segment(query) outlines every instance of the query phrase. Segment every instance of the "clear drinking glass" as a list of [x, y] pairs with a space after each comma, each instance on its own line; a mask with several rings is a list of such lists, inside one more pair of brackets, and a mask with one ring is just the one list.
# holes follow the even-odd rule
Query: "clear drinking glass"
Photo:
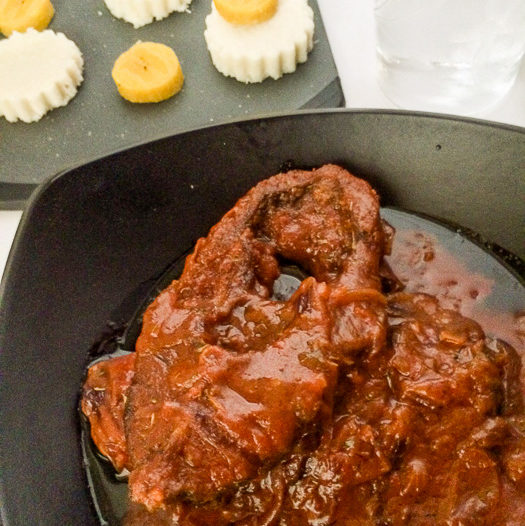
[[515, 81], [525, 49], [525, 0], [375, 0], [375, 13], [379, 82], [386, 95], [397, 105], [403, 108], [451, 113], [474, 114], [487, 109], [496, 104], [509, 90]]

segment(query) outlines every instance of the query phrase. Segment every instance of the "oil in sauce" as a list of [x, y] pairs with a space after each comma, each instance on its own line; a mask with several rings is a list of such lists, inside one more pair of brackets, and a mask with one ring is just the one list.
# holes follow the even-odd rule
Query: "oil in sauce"
[[[396, 229], [391, 255], [386, 258], [394, 273], [404, 285], [407, 292], [423, 292], [434, 295], [439, 299], [443, 307], [457, 310], [465, 316], [476, 320], [488, 335], [502, 339], [514, 346], [524, 362], [525, 354], [525, 311], [506, 312], [491, 305], [490, 300], [499, 287], [498, 281], [482, 272], [472, 271], [454, 250], [448, 250], [440, 234], [440, 226], [436, 237], [434, 226], [428, 229], [429, 221], [404, 212], [389, 210], [385, 217]], [[127, 485], [125, 475], [116, 474], [111, 464], [100, 455], [90, 438], [88, 421], [82, 416], [82, 449], [88, 482], [95, 510], [102, 525], [115, 526], [120, 525], [127, 511]], [[149, 303], [159, 292], [181, 273], [185, 257], [177, 260], [157, 283], [124, 331], [115, 338], [108, 338], [107, 354], [101, 344], [96, 359], [110, 358], [133, 350], [134, 342], [140, 331], [142, 314]], [[283, 266], [281, 276], [274, 285], [273, 299], [283, 300], [290, 296], [305, 276], [301, 269]], [[525, 384], [525, 364], [522, 370], [522, 384]], [[492, 255], [486, 254], [486, 258], [491, 259]], [[418, 228], [412, 228], [414, 221]]]

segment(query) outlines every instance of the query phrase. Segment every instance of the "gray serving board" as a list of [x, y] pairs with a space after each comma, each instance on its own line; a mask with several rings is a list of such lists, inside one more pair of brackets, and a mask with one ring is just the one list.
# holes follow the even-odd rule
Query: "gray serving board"
[[[84, 81], [74, 99], [65, 107], [53, 110], [36, 123], [10, 123], [0, 116], [0, 208], [18, 208], [39, 183], [67, 169], [124, 148], [187, 130], [246, 117], [260, 116], [270, 113], [306, 108], [344, 106], [344, 99], [336, 69], [316, 0], [308, 0], [315, 13], [315, 45], [306, 63], [300, 65], [295, 73], [286, 75], [278, 80], [268, 79], [258, 84], [244, 84], [220, 74], [212, 64], [204, 40], [205, 18], [211, 9], [211, 0], [193, 0], [189, 12], [175, 13], [165, 19], [137, 29], [130, 24], [113, 17], [102, 0], [53, 0], [55, 15], [48, 28], [63, 33], [77, 44], [84, 56]], [[173, 48], [178, 55], [185, 77], [183, 90], [173, 98], [158, 104], [132, 104], [119, 97], [111, 76], [111, 70], [116, 57], [138, 40], [162, 42]]]

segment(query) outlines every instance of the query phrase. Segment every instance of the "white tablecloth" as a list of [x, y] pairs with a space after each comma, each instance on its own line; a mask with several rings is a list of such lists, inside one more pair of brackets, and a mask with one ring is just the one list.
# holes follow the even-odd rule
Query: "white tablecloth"
[[[387, 109], [396, 108], [382, 92], [377, 83], [375, 75], [376, 63], [374, 41], [373, 0], [317, 0], [320, 8], [346, 99], [346, 106], [350, 108], [382, 108]], [[525, 127], [525, 61], [524, 61], [517, 81], [510, 93], [491, 111], [474, 116], [483, 119]], [[0, 274], [2, 274], [22, 211], [0, 211]]]

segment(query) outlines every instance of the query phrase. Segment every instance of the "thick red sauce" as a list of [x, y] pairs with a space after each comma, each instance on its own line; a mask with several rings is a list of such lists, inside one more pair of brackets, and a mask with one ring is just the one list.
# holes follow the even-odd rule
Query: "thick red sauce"
[[504, 340], [518, 351], [522, 360], [522, 369], [521, 380], [525, 390], [525, 312], [498, 311], [487, 306], [486, 300], [492, 292], [495, 285], [494, 281], [482, 274], [472, 272], [453, 254], [444, 247], [429, 233], [413, 230], [396, 231], [391, 253], [385, 258], [396, 276], [402, 282], [405, 292], [416, 293], [423, 292], [435, 296], [444, 308], [456, 310], [464, 316], [475, 320], [483, 329], [486, 335]]
[[[390, 230], [380, 221], [378, 196], [368, 184], [338, 167], [329, 165], [310, 172], [294, 171], [272, 177], [256, 186], [196, 246], [180, 278], [163, 291], [147, 310], [135, 353], [95, 364], [89, 370], [82, 397], [82, 410], [90, 421], [93, 440], [118, 470], [130, 471], [127, 525], [236, 526], [292, 525], [519, 525], [525, 516], [525, 420], [519, 356], [510, 345], [486, 338], [481, 326], [467, 317], [472, 301], [488, 293], [492, 284], [467, 274], [459, 266], [448, 276], [450, 265], [433, 245], [408, 240], [409, 251], [391, 257], [397, 280], [382, 262], [391, 240]], [[283, 261], [294, 261], [309, 275], [289, 299], [277, 300], [271, 295]], [[405, 279], [403, 267], [413, 275], [421, 260], [435, 262], [415, 279]], [[389, 292], [404, 280], [415, 290]], [[437, 275], [449, 284], [434, 296]]]

